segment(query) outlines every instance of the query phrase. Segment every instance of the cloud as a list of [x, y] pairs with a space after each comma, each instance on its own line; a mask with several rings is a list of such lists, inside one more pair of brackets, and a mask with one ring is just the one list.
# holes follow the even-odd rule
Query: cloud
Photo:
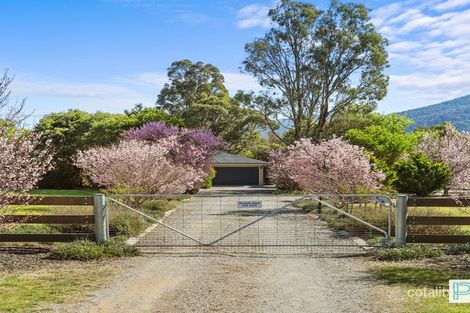
[[236, 24], [238, 28], [245, 29], [256, 27], [268, 28], [271, 24], [271, 20], [268, 15], [271, 6], [264, 5], [260, 4], [252, 4], [244, 7], [238, 11], [237, 16], [237, 20]]
[[382, 25], [390, 18], [401, 12], [403, 6], [399, 3], [392, 3], [392, 4], [384, 6], [379, 8], [374, 11], [374, 16], [372, 19], [372, 23], [377, 26], [379, 27]]
[[134, 84], [147, 85], [151, 85], [161, 87], [167, 82], [168, 82], [168, 78], [166, 74], [167, 73], [155, 72], [149, 72], [145, 73], [140, 73], [131, 78], [125, 79], [126, 82], [129, 82]]
[[197, 25], [206, 21], [210, 18], [203, 14], [197, 12], [198, 7], [197, 3], [190, 3], [184, 0], [174, 0], [170, 1], [160, 0], [100, 0], [109, 3], [115, 3], [125, 7], [139, 9], [147, 12], [151, 14], [162, 14], [171, 21], [182, 22], [189, 25]]
[[464, 6], [470, 4], [470, 0], [448, 0], [439, 4], [434, 7], [437, 10], [446, 10]]
[[261, 87], [256, 80], [256, 79], [251, 76], [245, 74], [230, 72], [223, 72], [225, 80], [225, 84], [227, 88], [231, 93], [235, 93], [238, 90], [246, 90], [244, 91], [251, 90], [256, 91], [261, 90]]
[[147, 90], [117, 82], [115, 83], [94, 83], [68, 82], [60, 81], [35, 75], [28, 75], [17, 73], [16, 77], [12, 84], [12, 99], [20, 99], [27, 98], [25, 111], [29, 113], [34, 112], [29, 122], [33, 124], [36, 122], [45, 114], [59, 110], [78, 109], [90, 112], [94, 112], [98, 110], [109, 112], [121, 112], [125, 109], [130, 109], [134, 104], [141, 103], [148, 105], [154, 104], [155, 90]]
[[390, 72], [391, 76], [389, 94], [383, 103], [388, 105], [392, 103], [398, 103], [402, 109], [418, 104], [425, 105], [470, 93], [470, 61], [468, 56], [470, 52], [470, 9], [460, 8], [469, 1], [447, 1], [437, 0], [433, 1], [415, 0], [411, 1], [396, 2], [382, 7], [372, 12], [373, 20], [381, 33], [389, 39], [390, 43], [388, 49], [391, 63]]
[[409, 51], [421, 47], [421, 45], [419, 42], [411, 41], [400, 41], [402, 42], [398, 42], [391, 44], [388, 48], [388, 50], [391, 52], [398, 52]]
[[30, 95], [65, 97], [94, 98], [105, 98], [111, 95], [116, 96], [128, 96], [134, 93], [129, 89], [124, 87], [108, 84], [97, 83], [97, 84], [70, 83], [56, 82], [46, 82], [38, 80], [16, 79], [13, 83], [12, 88], [15, 92]]

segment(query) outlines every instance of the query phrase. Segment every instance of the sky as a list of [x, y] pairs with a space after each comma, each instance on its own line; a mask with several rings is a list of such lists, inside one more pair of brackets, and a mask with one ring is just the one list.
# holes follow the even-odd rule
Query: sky
[[[91, 112], [97, 111], [120, 112], [138, 103], [151, 106], [155, 103], [156, 97], [166, 80], [166, 70], [173, 61], [184, 59], [214, 64], [224, 74], [227, 87], [232, 93], [239, 89], [256, 91], [261, 89], [253, 78], [241, 72], [241, 63], [245, 56], [244, 44], [262, 36], [269, 29], [268, 10], [276, 4], [275, 0], [201, 0], [197, 1], [167, 0], [0, 0], [0, 68], [7, 68], [15, 78], [12, 86], [12, 101], [26, 98], [26, 111], [33, 112], [32, 123], [37, 122], [44, 114], [76, 108]], [[379, 102], [379, 111], [384, 113], [395, 112], [427, 105], [470, 94], [470, 0], [415, 0], [395, 1], [357, 0], [371, 9], [372, 22], [389, 41], [389, 67], [390, 82], [388, 96]], [[320, 8], [327, 8], [329, 1], [308, 1]]]

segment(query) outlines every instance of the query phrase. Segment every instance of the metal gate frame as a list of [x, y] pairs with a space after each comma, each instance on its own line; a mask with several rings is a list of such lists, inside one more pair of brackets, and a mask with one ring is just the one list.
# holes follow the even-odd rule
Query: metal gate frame
[[[319, 194], [305, 195], [262, 216], [241, 226], [235, 230], [229, 232], [214, 240], [207, 242], [202, 241], [187, 233], [162, 221], [132, 207], [124, 203], [113, 198], [114, 197], [148, 197], [163, 198], [179, 196], [189, 196], [187, 195], [173, 195], [155, 194], [151, 195], [135, 194], [115, 194], [107, 197], [110, 201], [150, 220], [195, 242], [197, 245], [190, 247], [221, 247], [218, 243], [225, 239], [230, 237], [240, 232], [244, 229], [261, 221], [266, 218], [274, 216], [283, 210], [303, 200], [310, 199], [314, 200], [342, 215], [346, 216], [351, 219], [383, 235], [385, 242], [390, 241], [391, 236], [392, 210], [394, 206], [392, 201], [388, 195], [366, 194]], [[365, 197], [374, 198], [376, 203], [380, 203], [388, 207], [388, 226], [386, 231], [382, 229], [341, 209], [340, 209], [324, 200], [330, 197], [347, 197], [351, 198], [358, 197]], [[264, 245], [267, 246], [317, 246], [319, 245]], [[246, 247], [250, 245], [239, 245], [242, 247]]]

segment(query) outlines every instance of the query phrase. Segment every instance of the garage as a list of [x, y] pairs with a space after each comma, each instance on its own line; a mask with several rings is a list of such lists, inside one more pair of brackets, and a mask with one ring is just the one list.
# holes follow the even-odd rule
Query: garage
[[267, 162], [224, 152], [219, 152], [213, 157], [212, 166], [216, 171], [216, 175], [213, 181], [213, 186], [227, 186], [260, 185], [264, 185], [264, 169], [267, 165]]

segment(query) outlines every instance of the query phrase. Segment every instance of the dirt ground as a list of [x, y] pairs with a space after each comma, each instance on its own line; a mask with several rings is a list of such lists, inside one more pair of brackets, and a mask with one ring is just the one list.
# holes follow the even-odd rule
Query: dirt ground
[[[356, 257], [334, 258], [320, 258], [312, 256], [296, 256], [258, 257], [234, 255], [181, 255], [150, 255], [135, 259], [134, 263], [127, 273], [113, 280], [111, 284], [91, 297], [77, 304], [57, 308], [57, 312], [175, 312], [349, 312], [353, 313], [366, 312], [398, 312], [396, 303], [391, 303], [394, 297], [384, 294], [385, 289], [368, 274], [366, 260]], [[391, 305], [383, 305], [389, 301]]]

